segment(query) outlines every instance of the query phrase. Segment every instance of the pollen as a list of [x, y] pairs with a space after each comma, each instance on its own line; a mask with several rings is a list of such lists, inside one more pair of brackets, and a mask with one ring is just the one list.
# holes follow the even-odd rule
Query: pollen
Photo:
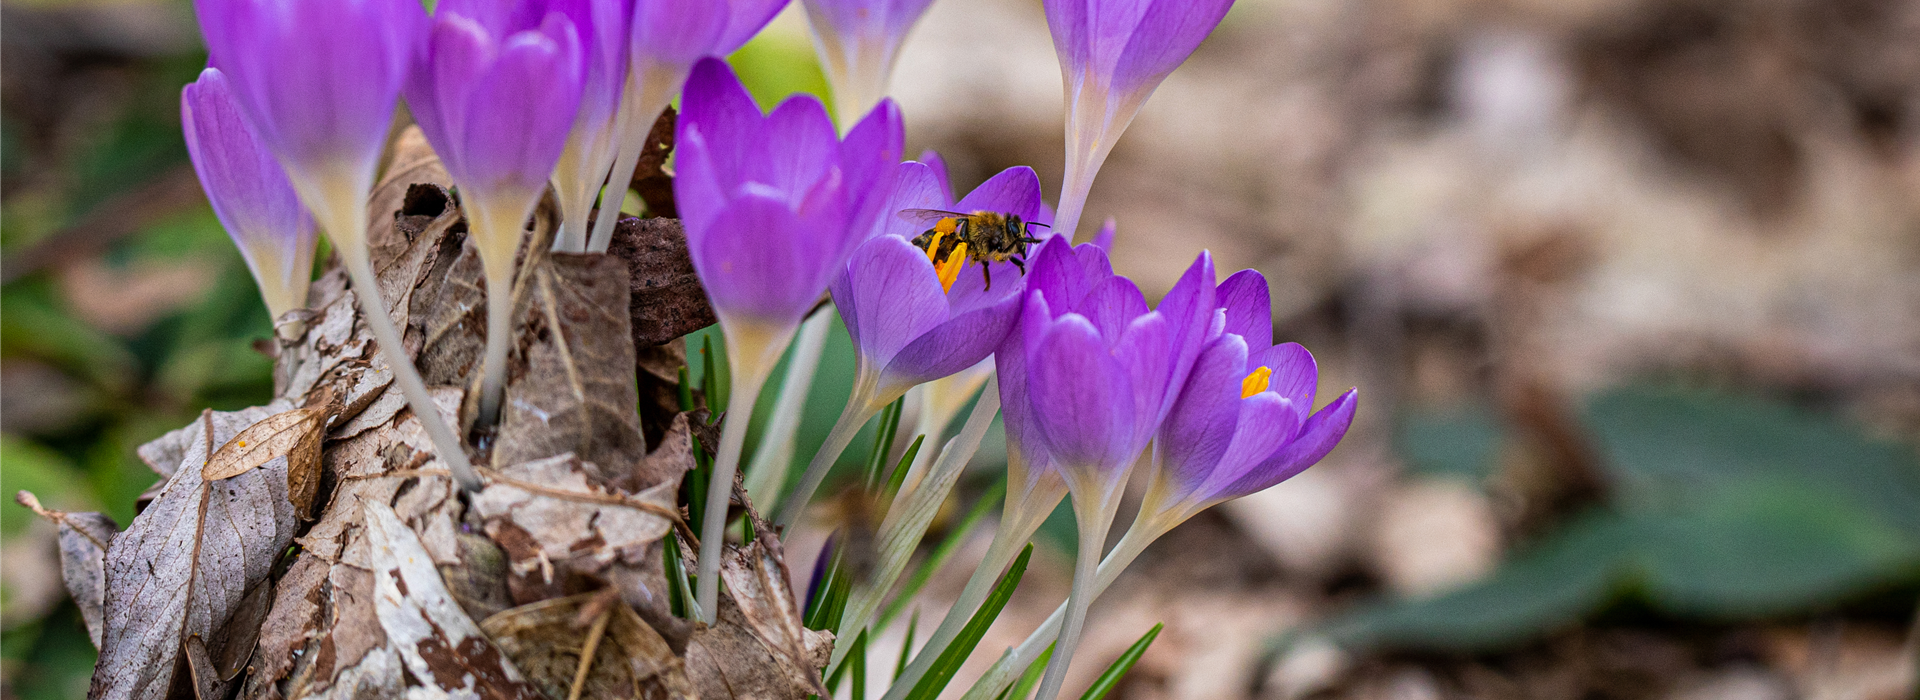
[[945, 261], [935, 261], [935, 270], [944, 291], [949, 292], [957, 279], [959, 272], [966, 262], [968, 244], [963, 241], [957, 245]]
[[1242, 397], [1247, 398], [1267, 390], [1269, 388], [1272, 372], [1270, 368], [1262, 366], [1253, 371], [1242, 382]]

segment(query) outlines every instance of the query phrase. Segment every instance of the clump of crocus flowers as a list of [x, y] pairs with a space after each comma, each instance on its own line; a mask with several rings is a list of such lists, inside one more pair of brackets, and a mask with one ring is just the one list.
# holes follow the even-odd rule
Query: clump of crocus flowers
[[[496, 418], [504, 384], [514, 267], [533, 208], [551, 187], [561, 216], [552, 246], [562, 252], [605, 252], [650, 124], [676, 96], [681, 100], [673, 190], [693, 262], [718, 319], [733, 382], [710, 483], [730, 484], [746, 451], [747, 417], [783, 355], [793, 357], [773, 422], [745, 480], [785, 529], [797, 527], [815, 491], [860, 427], [915, 395], [923, 446], [894, 474], [868, 486], [887, 490], [876, 561], [839, 613], [834, 667], [885, 620], [875, 614], [997, 414], [1007, 428], [1007, 494], [989, 551], [954, 605], [886, 695], [904, 698], [955, 640], [1050, 511], [1070, 499], [1081, 541], [1070, 598], [1026, 643], [1008, 650], [968, 697], [994, 697], [1051, 646], [1055, 649], [1037, 697], [1057, 695], [1092, 601], [1150, 543], [1204, 508], [1275, 485], [1317, 462], [1346, 434], [1356, 403], [1351, 390], [1315, 411], [1318, 369], [1304, 347], [1274, 343], [1266, 278], [1245, 270], [1220, 283], [1205, 251], [1156, 305], [1109, 263], [1112, 222], [1089, 242], [1073, 244], [1088, 191], [1107, 153], [1157, 85], [1192, 53], [1225, 15], [1231, 0], [1045, 0], [1065, 87], [1066, 178], [1052, 210], [1032, 169], [1010, 168], [957, 198], [937, 153], [902, 162], [903, 118], [885, 94], [898, 48], [931, 0], [804, 0], [840, 124], [815, 96], [795, 96], [764, 113], [721, 57], [747, 42], [787, 0], [442, 0], [430, 17], [415, 0], [196, 0], [211, 65], [181, 96], [189, 150], [220, 220], [240, 246], [282, 337], [298, 339], [318, 228], [333, 240], [381, 353], [449, 471], [468, 489], [481, 485], [467, 454], [405, 355], [370, 268], [363, 208], [400, 97], [452, 176], [485, 272], [488, 324], [477, 407], [482, 426]], [[788, 491], [792, 432], [830, 321], [836, 313], [854, 342], [856, 386], [826, 443]], [[928, 209], [1018, 217], [1039, 242], [985, 257], [970, 249], [953, 219], [929, 227], [901, 213]], [[693, 612], [706, 622], [716, 615], [729, 489], [707, 490]], [[1112, 552], [1100, 550], [1132, 479], [1148, 484], [1141, 510]], [[960, 432], [943, 444], [947, 423], [979, 392]]]

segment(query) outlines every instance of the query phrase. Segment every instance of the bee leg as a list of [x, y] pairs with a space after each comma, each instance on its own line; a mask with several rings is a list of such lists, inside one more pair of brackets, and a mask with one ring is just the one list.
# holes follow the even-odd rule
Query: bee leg
[[1018, 256], [1011, 256], [1009, 259], [1016, 267], [1023, 276], [1026, 272], [1024, 265], [1024, 260]]
[[989, 269], [989, 265], [983, 264], [980, 267], [982, 274], [985, 287], [985, 291], [990, 291], [991, 287], [991, 279]]

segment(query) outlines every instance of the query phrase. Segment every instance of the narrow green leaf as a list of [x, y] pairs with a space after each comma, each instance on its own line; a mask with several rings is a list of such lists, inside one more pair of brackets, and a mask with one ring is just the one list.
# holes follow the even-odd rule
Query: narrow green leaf
[[1032, 544], [1028, 544], [951, 644], [941, 654], [920, 681], [907, 696], [908, 700], [932, 700], [939, 696], [998, 616], [1023, 577], [1033, 549]]
[[807, 608], [803, 616], [803, 625], [810, 629], [825, 629], [825, 614], [831, 606], [831, 595], [843, 573], [841, 567], [841, 551], [835, 551], [822, 575], [822, 580], [813, 587], [815, 592], [810, 600], [806, 602]]
[[1055, 649], [1055, 644], [1049, 644], [1042, 654], [1037, 657], [1020, 678], [1010, 689], [1010, 694], [1005, 696], [1014, 700], [1024, 700], [1032, 694], [1043, 677], [1045, 669], [1049, 664]]
[[850, 695], [852, 700], [865, 700], [866, 682], [867, 631], [863, 629], [856, 638], [849, 653], [847, 665], [851, 666], [851, 688]]
[[934, 573], [957, 553], [984, 519], [1000, 502], [1005, 492], [1006, 484], [1003, 478], [982, 495], [973, 508], [911, 575], [901, 589], [880, 616], [874, 626], [883, 629], [893, 621], [917, 595], [918, 591], [929, 581]]
[[873, 448], [869, 456], [865, 471], [867, 488], [870, 492], [881, 484], [881, 472], [897, 432], [904, 405], [904, 397], [889, 404], [880, 414]]
[[[1132, 668], [1163, 629], [1163, 623], [1156, 623], [1147, 633], [1132, 645], [1103, 672], [1082, 696], [1080, 700], [1102, 700], [1119, 682], [1126, 672]], [[1041, 668], [1045, 666], [1036, 664]]]
[[692, 587], [689, 581], [676, 534], [669, 532], [666, 537], [663, 558], [668, 581], [668, 600], [671, 614], [684, 619], [690, 619], [693, 600]]
[[917, 435], [888, 476], [885, 487], [882, 493], [891, 498], [898, 495], [910, 466], [920, 450], [926, 437], [925, 435]]
[[897, 680], [909, 662], [916, 635], [918, 618], [918, 608], [915, 609], [910, 618], [909, 623], [894, 672], [892, 678]]
[[677, 387], [679, 407], [682, 412], [693, 410], [694, 404], [689, 369], [685, 364], [678, 369], [678, 382]]

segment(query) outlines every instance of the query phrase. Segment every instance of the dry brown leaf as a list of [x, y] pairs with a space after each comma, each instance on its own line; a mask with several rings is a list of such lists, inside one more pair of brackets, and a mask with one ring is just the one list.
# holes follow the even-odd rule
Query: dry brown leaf
[[379, 623], [415, 680], [450, 697], [520, 698], [542, 700], [542, 696], [460, 608], [444, 585], [433, 561], [414, 532], [384, 502], [365, 503], [365, 522], [373, 552], [374, 604]]
[[112, 542], [107, 551], [101, 653], [88, 697], [97, 699], [160, 698], [168, 692], [185, 639], [194, 634], [211, 636], [238, 610], [249, 590], [266, 579], [273, 565], [292, 539], [296, 518], [286, 492], [286, 460], [277, 459], [260, 468], [218, 481], [202, 481], [202, 470], [216, 447], [243, 429], [279, 411], [258, 407], [231, 413], [206, 412], [198, 422], [204, 439], [190, 446], [155, 502]]
[[268, 615], [260, 625], [255, 654], [252, 658], [252, 671], [240, 696], [247, 698], [278, 697], [276, 684], [292, 672], [296, 659], [295, 651], [303, 649], [322, 627], [324, 611], [322, 607], [329, 565], [308, 553], [301, 553], [276, 584]]
[[683, 227], [677, 219], [661, 218], [640, 219], [629, 218], [619, 221], [607, 254], [625, 261], [630, 277], [630, 321], [634, 347], [647, 347], [661, 344], [715, 323], [716, 318], [691, 262]]
[[648, 213], [657, 217], [677, 218], [678, 214], [672, 186], [673, 177], [664, 167], [674, 147], [674, 136], [677, 119], [676, 109], [668, 106], [651, 127], [629, 186], [638, 193], [644, 202]]
[[218, 449], [202, 469], [202, 479], [212, 481], [234, 477], [280, 458], [286, 458], [287, 495], [301, 519], [311, 519], [313, 503], [320, 481], [320, 453], [328, 412], [327, 408], [298, 408], [271, 416], [245, 429]]
[[603, 479], [615, 477], [643, 460], [646, 450], [635, 409], [638, 399], [633, 378], [633, 347], [627, 328], [627, 271], [621, 261], [604, 255], [559, 253], [534, 259], [527, 281], [527, 308], [520, 325], [525, 369], [509, 378], [492, 464], [499, 468], [570, 452], [601, 470], [596, 476]]
[[683, 664], [666, 640], [627, 606], [601, 592], [545, 600], [504, 611], [483, 621], [480, 625], [513, 660], [516, 665], [551, 698], [566, 698], [572, 690], [591, 626], [581, 626], [579, 618], [596, 600], [612, 603], [588, 620], [606, 616], [603, 637], [596, 646], [580, 698], [694, 698]]
[[[746, 624], [773, 655], [778, 664], [794, 682], [819, 695], [826, 696], [827, 690], [818, 679], [828, 659], [815, 652], [830, 648], [831, 634], [805, 629], [801, 610], [795, 599], [782, 548], [770, 523], [758, 521], [756, 531], [763, 534], [745, 547], [731, 547], [721, 566], [721, 576], [732, 599], [739, 609]], [[828, 643], [820, 644], [823, 634]]]
[[[599, 575], [615, 562], [638, 563], [657, 553], [651, 546], [670, 530], [679, 479], [664, 482], [635, 495], [600, 486], [588, 476], [588, 467], [571, 454], [525, 463], [487, 474], [489, 485], [472, 499], [472, 507], [488, 535], [506, 549], [517, 586], [543, 588], [562, 583], [573, 575]], [[526, 596], [516, 591], [516, 600], [528, 601]]]
[[96, 648], [100, 647], [105, 587], [105, 555], [119, 529], [112, 519], [102, 514], [89, 512], [69, 513], [44, 509], [35, 495], [26, 491], [18, 491], [15, 498], [16, 502], [57, 525], [62, 577], [67, 589], [80, 611], [92, 642]]
[[[814, 669], [811, 682], [802, 682], [786, 664], [775, 657], [764, 642], [752, 630], [731, 596], [722, 594], [715, 624], [699, 628], [693, 633], [686, 652], [688, 675], [700, 697], [706, 700], [748, 699], [761, 700], [799, 700], [817, 694], [819, 668]], [[811, 632], [816, 657], [823, 666], [831, 648], [831, 635], [821, 632]]]
[[[399, 259], [412, 240], [397, 228], [413, 188], [424, 183], [444, 189], [453, 187], [452, 179], [418, 126], [408, 126], [395, 139], [392, 156], [383, 176], [371, 193], [368, 202], [368, 242], [374, 261]], [[389, 303], [395, 298], [388, 296]]]

